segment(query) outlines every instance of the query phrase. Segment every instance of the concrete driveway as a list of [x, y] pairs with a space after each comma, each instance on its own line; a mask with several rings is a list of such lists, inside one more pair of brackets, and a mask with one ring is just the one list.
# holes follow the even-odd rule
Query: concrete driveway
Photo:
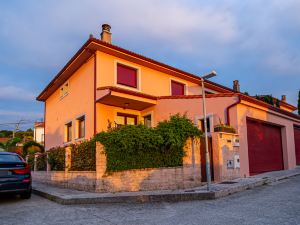
[[207, 225], [216, 224], [228, 224], [232, 225], [237, 224], [241, 225], [246, 224], [252, 225], [267, 224], [277, 225], [289, 224], [293, 225], [300, 224], [300, 175], [277, 183], [261, 187], [235, 194], [231, 196], [216, 200], [169, 203], [126, 204], [109, 204], [87, 205], [61, 205], [34, 195], [31, 200], [21, 200], [17, 198], [6, 198], [0, 200], [0, 224], [7, 225], [37, 225], [50, 224], [65, 225], [114, 224], [128, 224], [132, 225], [137, 224], [168, 224], [172, 225], [187, 224], [203, 224]]

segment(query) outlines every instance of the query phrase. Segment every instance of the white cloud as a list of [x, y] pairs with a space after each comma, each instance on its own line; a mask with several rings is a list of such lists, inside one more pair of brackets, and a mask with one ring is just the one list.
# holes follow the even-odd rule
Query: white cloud
[[0, 86], [0, 99], [2, 99], [9, 100], [7, 99], [15, 100], [30, 101], [34, 101], [36, 96], [35, 95], [35, 94], [30, 91], [24, 89], [20, 87], [12, 86]]
[[28, 119], [39, 118], [43, 117], [43, 113], [36, 111], [24, 111], [20, 110], [18, 111], [10, 110], [0, 110], [0, 116], [8, 116], [19, 117], [24, 120]]

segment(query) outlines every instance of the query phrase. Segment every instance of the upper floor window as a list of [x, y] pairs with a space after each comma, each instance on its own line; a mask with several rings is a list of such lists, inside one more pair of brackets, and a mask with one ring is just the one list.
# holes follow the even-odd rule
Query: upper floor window
[[69, 86], [69, 82], [68, 81], [64, 83], [60, 88], [60, 96], [61, 98], [67, 95], [68, 93]]
[[138, 87], [137, 82], [138, 82], [137, 73], [138, 72], [137, 69], [121, 64], [118, 63], [117, 66], [117, 84], [125, 85], [126, 86], [136, 88]]
[[86, 137], [85, 136], [85, 116], [83, 116], [77, 119], [77, 135], [79, 139], [82, 138]]
[[185, 84], [172, 80], [171, 83], [171, 95], [173, 96], [180, 95], [184, 95], [185, 93]]

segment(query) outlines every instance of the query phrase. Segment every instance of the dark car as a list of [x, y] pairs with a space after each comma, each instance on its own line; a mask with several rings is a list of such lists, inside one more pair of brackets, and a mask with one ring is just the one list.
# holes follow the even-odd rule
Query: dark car
[[32, 188], [31, 183], [32, 183], [30, 166], [26, 163], [22, 157], [15, 153], [7, 152], [0, 152], [0, 194], [6, 194], [10, 193], [15, 194], [20, 194], [21, 198], [28, 199], [31, 197]]

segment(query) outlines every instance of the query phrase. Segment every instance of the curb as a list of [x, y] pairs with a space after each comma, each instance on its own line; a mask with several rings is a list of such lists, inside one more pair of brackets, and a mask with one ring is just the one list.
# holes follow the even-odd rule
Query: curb
[[42, 197], [47, 198], [47, 199], [63, 205], [89, 204], [110, 203], [133, 203], [168, 202], [188, 201], [197, 200], [211, 200], [216, 198], [215, 192], [184, 193], [180, 193], [158, 194], [130, 195], [124, 196], [107, 196], [103, 197], [83, 198], [66, 198], [62, 197], [52, 194], [33, 188], [33, 193]]
[[236, 193], [251, 189], [272, 183], [278, 182], [278, 181], [299, 175], [300, 175], [300, 172], [296, 172], [294, 173], [274, 178], [268, 177], [261, 178], [252, 182], [235, 186], [213, 191], [208, 192], [204, 190], [197, 190], [183, 191], [172, 193], [154, 194], [148, 193], [150, 194], [125, 195], [117, 193], [110, 196], [88, 197], [67, 197], [61, 196], [57, 194], [50, 193], [35, 187], [33, 187], [33, 193], [47, 199], [63, 205], [89, 204], [112, 203], [140, 203], [163, 202], [176, 202], [183, 201], [206, 200], [212, 200], [220, 198]]

